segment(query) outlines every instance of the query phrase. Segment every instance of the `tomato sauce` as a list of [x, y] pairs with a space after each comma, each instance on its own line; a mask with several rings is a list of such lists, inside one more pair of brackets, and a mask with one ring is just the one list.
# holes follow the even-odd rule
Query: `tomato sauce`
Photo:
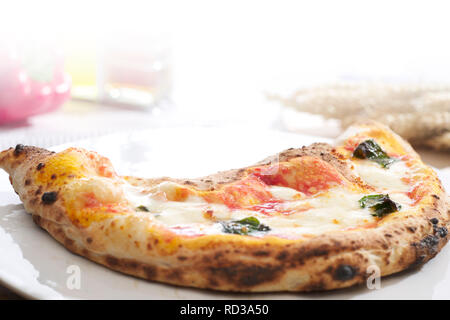
[[[343, 184], [345, 179], [342, 176], [334, 167], [320, 159], [312, 157], [302, 157], [293, 159], [290, 161], [277, 164], [272, 166], [278, 166], [278, 168], [274, 167], [269, 169], [262, 167], [252, 168], [253, 174], [260, 178], [265, 184], [292, 188], [309, 196], [328, 189], [333, 186]], [[265, 173], [267, 172], [272, 172], [269, 174]]]

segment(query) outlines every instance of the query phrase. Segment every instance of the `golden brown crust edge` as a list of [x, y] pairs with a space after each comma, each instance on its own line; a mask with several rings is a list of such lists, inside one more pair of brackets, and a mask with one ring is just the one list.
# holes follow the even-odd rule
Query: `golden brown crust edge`
[[[33, 213], [34, 221], [71, 251], [115, 270], [146, 279], [179, 285], [227, 291], [255, 292], [262, 291], [305, 291], [337, 289], [364, 282], [369, 275], [366, 271], [369, 266], [376, 264], [381, 269], [381, 275], [387, 275], [422, 264], [436, 255], [448, 240], [447, 229], [449, 225], [449, 214], [447, 198], [442, 188], [440, 194], [433, 195], [433, 204], [423, 210], [422, 214], [403, 219], [395, 220], [378, 228], [349, 232], [338, 232], [322, 235], [307, 241], [285, 244], [274, 242], [267, 242], [262, 245], [251, 243], [220, 242], [193, 252], [181, 245], [174, 254], [156, 257], [151, 247], [153, 239], [149, 237], [148, 244], [141, 244], [147, 247], [152, 258], [144, 262], [134, 259], [122, 258], [106, 253], [99, 252], [98, 248], [89, 245], [81, 235], [65, 217], [62, 205], [57, 202], [51, 207], [43, 207], [39, 200], [35, 186], [27, 185], [27, 172], [52, 153], [36, 148], [26, 147], [20, 152], [13, 150], [0, 153], [0, 165], [9, 171], [15, 169], [14, 187], [19, 193], [27, 211]], [[7, 157], [14, 157], [13, 161]]]
[[[449, 225], [448, 220], [449, 213], [444, 200], [437, 198], [433, 207], [426, 209], [423, 216], [411, 218], [405, 223], [401, 221], [376, 229], [351, 233], [329, 234], [317, 237], [306, 242], [293, 243], [283, 246], [267, 243], [262, 246], [236, 246], [231, 243], [224, 243], [219, 246], [193, 253], [182, 248], [174, 255], [161, 260], [155, 259], [155, 263], [145, 263], [132, 259], [118, 258], [108, 254], [99, 254], [86, 248], [80, 241], [69, 238], [61, 225], [34, 215], [33, 220], [71, 251], [114, 270], [149, 280], [185, 286], [227, 291], [247, 292], [298, 291], [318, 291], [342, 288], [365, 282], [373, 270], [368, 268], [375, 265], [380, 268], [382, 277], [407, 269], [418, 267], [435, 256], [448, 241], [447, 229]], [[440, 220], [436, 225], [431, 222], [433, 218]]]

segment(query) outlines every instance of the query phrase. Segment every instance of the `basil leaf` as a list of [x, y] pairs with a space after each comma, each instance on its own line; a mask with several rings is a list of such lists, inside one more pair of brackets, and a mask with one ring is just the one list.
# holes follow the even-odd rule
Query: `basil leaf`
[[222, 221], [220, 222], [222, 225], [225, 233], [230, 233], [235, 234], [246, 235], [252, 232], [259, 231], [268, 231], [271, 229], [267, 225], [261, 224], [257, 218], [253, 217], [248, 217], [240, 220], [228, 221]]
[[259, 220], [257, 218], [253, 217], [248, 217], [238, 221], [237, 222], [241, 224], [245, 224], [250, 225], [254, 227], [258, 227], [260, 224]]
[[356, 148], [353, 153], [353, 157], [361, 159], [368, 159], [375, 162], [379, 164], [384, 168], [388, 168], [391, 164], [398, 160], [397, 159], [391, 158], [385, 153], [382, 149], [373, 139], [369, 139], [359, 144]]
[[376, 195], [371, 195], [365, 196], [359, 200], [359, 201], [361, 208], [371, 207], [382, 200], [385, 196], [386, 195], [380, 194]]
[[400, 210], [401, 206], [390, 199], [388, 194], [383, 195], [382, 193], [378, 195], [371, 195], [365, 196], [359, 200], [361, 208], [369, 208], [373, 211], [372, 216], [380, 217], [380, 218], [386, 215]]
[[137, 207], [136, 210], [137, 211], [145, 212], [149, 212], [149, 209], [145, 206], [141, 205]]

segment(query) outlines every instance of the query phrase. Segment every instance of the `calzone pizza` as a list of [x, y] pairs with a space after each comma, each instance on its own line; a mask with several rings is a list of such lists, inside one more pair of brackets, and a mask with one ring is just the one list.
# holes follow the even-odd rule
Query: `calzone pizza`
[[18, 145], [0, 153], [0, 167], [9, 173], [11, 184], [35, 222], [69, 250], [114, 270], [149, 280], [177, 285], [227, 291], [255, 292], [274, 291], [310, 291], [342, 288], [365, 282], [374, 266], [385, 276], [423, 264], [437, 254], [448, 240], [449, 211], [448, 198], [435, 172], [423, 162], [410, 145], [388, 128], [375, 122], [363, 122], [351, 127], [331, 145], [323, 143], [288, 149], [248, 167], [230, 170], [195, 179], [178, 179], [166, 177], [147, 179], [129, 176], [119, 176], [108, 159], [94, 152], [78, 148], [70, 148], [58, 153], [31, 146]]

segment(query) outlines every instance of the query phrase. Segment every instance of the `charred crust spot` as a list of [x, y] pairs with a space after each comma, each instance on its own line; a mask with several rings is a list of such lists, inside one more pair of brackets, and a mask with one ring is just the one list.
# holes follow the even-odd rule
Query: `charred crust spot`
[[127, 260], [123, 261], [123, 264], [125, 268], [130, 269], [137, 269], [138, 265], [138, 263], [136, 261], [132, 260]]
[[324, 247], [325, 248], [317, 248], [310, 250], [301, 249], [297, 252], [293, 258], [300, 264], [304, 264], [305, 260], [306, 260], [310, 258], [327, 256], [330, 252], [328, 248]]
[[278, 277], [280, 269], [281, 268], [269, 265], [251, 265], [235, 264], [230, 266], [222, 267], [213, 267], [209, 268], [210, 272], [215, 275], [219, 278], [222, 278], [226, 281], [241, 286], [246, 287], [250, 287], [258, 285], [262, 283], [272, 281]]
[[155, 267], [147, 265], [143, 267], [143, 270], [147, 279], [155, 279], [157, 275], [157, 269]]
[[216, 279], [212, 278], [208, 278], [209, 287], [213, 288], [218, 286], [219, 284]]
[[427, 255], [418, 255], [414, 261], [409, 265], [409, 268], [413, 268], [417, 267], [421, 265], [425, 262], [426, 256]]
[[245, 267], [242, 271], [242, 275], [239, 280], [240, 283], [245, 286], [252, 286], [257, 285], [261, 283], [273, 280], [277, 275], [278, 268], [274, 267], [252, 266], [248, 266], [250, 267]]
[[69, 238], [65, 238], [64, 243], [64, 244], [67, 248], [71, 248], [73, 246], [74, 242], [75, 241]]
[[437, 195], [433, 194], [432, 197], [434, 197], [434, 198], [439, 200], [441, 198]]
[[184, 184], [191, 185], [195, 185], [195, 183], [194, 182], [189, 180], [185, 180], [184, 183]]
[[40, 186], [39, 186], [35, 193], [35, 195], [39, 195], [42, 191], [42, 187]]
[[52, 174], [51, 177], [52, 181], [53, 180], [57, 178], [56, 174]]
[[175, 270], [171, 270], [168, 275], [168, 278], [176, 280], [180, 282], [182, 281], [183, 276], [183, 272], [178, 269], [173, 269]]
[[414, 233], [416, 231], [416, 227], [410, 226], [408, 226], [407, 229], [409, 232]]
[[337, 247], [340, 247], [342, 245], [340, 241], [338, 240], [332, 239], [333, 245]]
[[105, 257], [105, 261], [109, 266], [114, 267], [118, 266], [119, 264], [119, 260], [116, 258], [112, 256], [109, 256], [109, 255]]
[[314, 249], [316, 250], [312, 250], [309, 255], [310, 257], [319, 256], [325, 256], [329, 254], [329, 251], [325, 249]]
[[14, 155], [17, 156], [18, 156], [24, 151], [25, 147], [23, 144], [17, 144], [14, 150]]
[[439, 222], [440, 221], [436, 218], [432, 218], [431, 220], [430, 218], [430, 222], [434, 225], [438, 224]]
[[440, 227], [436, 229], [436, 234], [440, 236], [441, 238], [445, 238], [447, 236], [448, 232], [447, 228], [445, 227]]
[[176, 258], [180, 261], [184, 261], [187, 260], [187, 257], [185, 256], [179, 256]]
[[152, 250], [152, 246], [151, 243], [147, 243], [147, 250]]
[[433, 235], [427, 235], [426, 237], [422, 239], [419, 243], [414, 243], [413, 246], [414, 246], [418, 249], [425, 250], [429, 254], [433, 254], [437, 252], [437, 247], [439, 243], [439, 239], [437, 236]]
[[24, 183], [26, 186], [30, 185], [31, 181], [30, 179], [26, 179]]
[[36, 168], [37, 171], [38, 169], [38, 171], [42, 169], [45, 165], [44, 163], [39, 163]]
[[281, 261], [285, 260], [288, 256], [288, 252], [287, 251], [283, 251], [279, 253], [276, 257], [276, 259]]
[[342, 264], [338, 266], [334, 273], [334, 277], [336, 280], [343, 281], [347, 281], [353, 279], [357, 273], [355, 268], [353, 266], [344, 264]]
[[260, 250], [255, 252], [254, 251], [253, 255], [259, 257], [266, 257], [270, 255], [270, 252], [269, 251], [261, 250]]
[[47, 192], [42, 195], [41, 199], [44, 204], [50, 204], [54, 203], [57, 199], [57, 197], [58, 193], [53, 191], [54, 192]]
[[93, 241], [94, 240], [90, 237], [89, 236], [86, 240], [87, 243], [91, 244]]

